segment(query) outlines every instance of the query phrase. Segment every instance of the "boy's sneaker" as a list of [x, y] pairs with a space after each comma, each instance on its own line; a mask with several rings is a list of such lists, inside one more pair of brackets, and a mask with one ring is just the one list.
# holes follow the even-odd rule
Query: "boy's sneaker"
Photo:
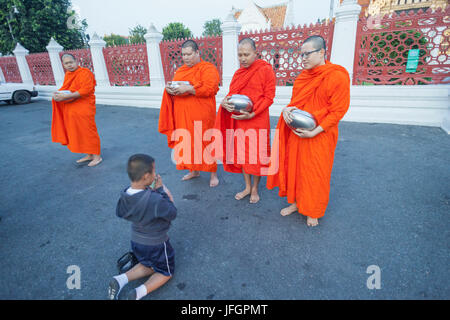
[[133, 252], [128, 252], [118, 259], [117, 264], [118, 273], [120, 274], [125, 273], [135, 266], [139, 262]]
[[113, 278], [109, 284], [108, 291], [108, 298], [111, 300], [117, 300], [118, 296], [120, 292], [120, 286], [117, 280]]

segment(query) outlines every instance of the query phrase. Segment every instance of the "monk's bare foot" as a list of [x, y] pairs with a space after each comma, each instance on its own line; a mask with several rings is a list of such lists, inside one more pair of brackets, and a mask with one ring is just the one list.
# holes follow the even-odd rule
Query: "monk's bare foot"
[[211, 174], [210, 183], [210, 187], [214, 187], [218, 186], [219, 182], [219, 180], [217, 176], [218, 175], [213, 173]]
[[183, 177], [182, 180], [183, 181], [185, 181], [200, 177], [200, 172], [196, 171], [193, 171]]
[[99, 156], [94, 156], [93, 160], [88, 164], [88, 167], [92, 167], [96, 166], [102, 162], [104, 160]]
[[314, 227], [318, 225], [319, 223], [318, 224], [318, 219], [310, 218], [312, 217], [307, 217], [307, 226], [312, 227]]
[[260, 201], [260, 197], [259, 196], [258, 191], [252, 191], [251, 194], [250, 198], [250, 202], [251, 204], [255, 204], [259, 202]]
[[245, 190], [236, 194], [235, 197], [236, 200], [241, 200], [245, 198], [246, 197], [251, 194], [251, 190], [249, 189], [245, 189]]
[[281, 210], [280, 214], [283, 216], [287, 216], [297, 211], [298, 209], [296, 203], [295, 203], [290, 206]]
[[94, 159], [92, 155], [88, 155], [84, 157], [76, 161], [76, 162], [80, 164], [81, 163], [89, 161], [92, 161]]

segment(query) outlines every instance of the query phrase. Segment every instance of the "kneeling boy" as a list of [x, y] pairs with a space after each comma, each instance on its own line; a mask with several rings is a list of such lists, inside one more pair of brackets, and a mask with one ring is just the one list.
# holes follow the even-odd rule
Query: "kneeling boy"
[[[145, 277], [151, 276], [144, 284], [129, 292], [127, 296], [127, 300], [138, 300], [165, 284], [172, 277], [174, 270], [174, 251], [171, 245], [167, 234], [172, 220], [176, 218], [177, 210], [173, 202], [173, 198], [170, 192], [163, 184], [161, 177], [155, 173], [155, 160], [151, 157], [142, 153], [129, 157], [127, 171], [132, 185], [123, 191], [117, 205], [116, 212], [117, 216], [132, 222], [131, 247], [139, 263], [127, 272], [114, 277], [109, 284], [108, 297], [112, 300], [116, 299], [124, 286], [129, 282]], [[154, 189], [148, 187], [154, 183]]]

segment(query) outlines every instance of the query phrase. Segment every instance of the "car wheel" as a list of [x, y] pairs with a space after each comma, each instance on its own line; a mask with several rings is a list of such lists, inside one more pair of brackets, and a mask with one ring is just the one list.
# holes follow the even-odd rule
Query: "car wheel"
[[14, 93], [13, 98], [13, 102], [16, 104], [25, 104], [30, 103], [31, 99], [31, 95], [29, 92], [25, 91], [18, 91]]

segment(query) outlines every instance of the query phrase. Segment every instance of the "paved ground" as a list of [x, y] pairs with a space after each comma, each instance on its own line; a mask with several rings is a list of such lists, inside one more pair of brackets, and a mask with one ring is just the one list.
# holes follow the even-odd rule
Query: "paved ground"
[[[342, 123], [332, 179], [331, 200], [325, 217], [318, 228], [307, 228], [304, 217], [297, 214], [284, 218], [279, 215], [280, 209], [287, 203], [274, 192], [263, 188], [261, 203], [254, 205], [234, 200], [233, 195], [242, 188], [243, 180], [240, 176], [219, 171], [221, 183], [217, 189], [209, 189], [207, 174], [198, 180], [184, 183], [179, 181], [184, 173], [175, 171], [164, 136], [157, 133], [158, 110], [107, 106], [98, 106], [97, 123], [102, 141], [104, 162], [96, 168], [78, 167], [73, 163], [78, 157], [60, 145], [52, 144], [50, 136], [51, 114], [50, 102], [39, 101], [25, 106], [0, 105], [0, 175], [2, 183], [0, 187], [0, 299], [105, 299], [108, 281], [116, 272], [115, 263], [118, 257], [129, 249], [129, 224], [115, 216], [115, 206], [120, 192], [128, 183], [125, 167], [126, 159], [134, 153], [149, 153], [156, 158], [158, 171], [175, 196], [179, 214], [170, 232], [171, 241], [176, 251], [176, 275], [167, 285], [148, 297], [152, 299], [450, 299], [449, 265], [450, 159], [450, 136], [438, 128], [374, 124]], [[81, 290], [69, 290], [65, 284], [68, 278], [67, 267], [78, 265], [81, 271]], [[368, 277], [367, 268], [376, 264], [381, 270], [381, 290], [369, 290], [366, 285]], [[278, 119], [272, 119], [273, 127]]]

